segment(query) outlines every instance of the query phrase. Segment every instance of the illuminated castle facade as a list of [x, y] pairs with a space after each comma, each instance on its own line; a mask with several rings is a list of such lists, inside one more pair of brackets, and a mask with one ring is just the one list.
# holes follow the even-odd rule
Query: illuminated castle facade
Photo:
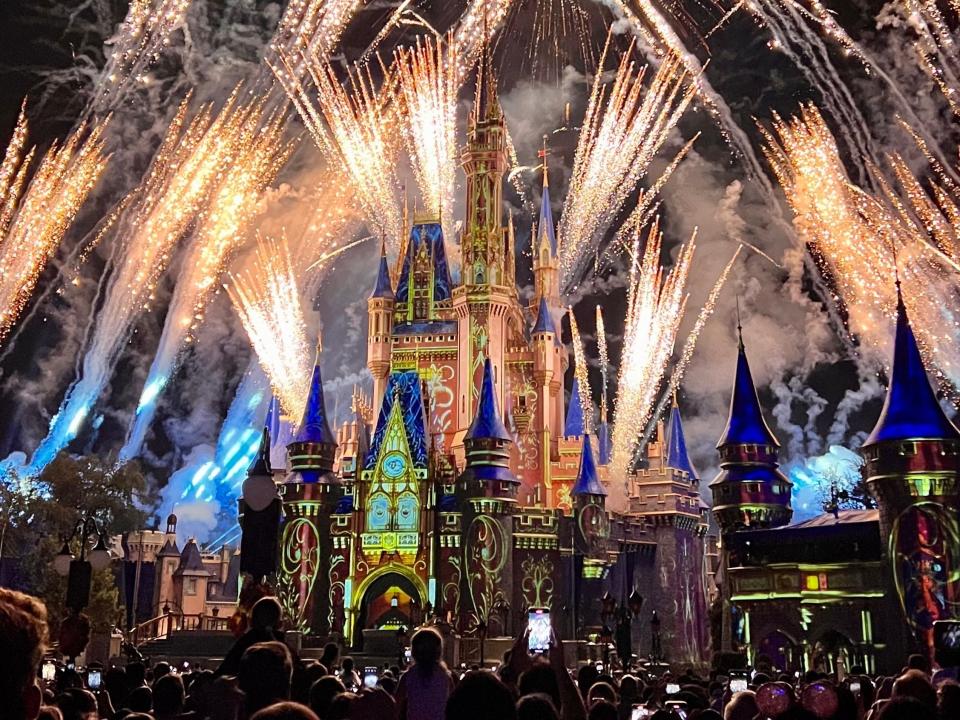
[[[654, 611], [661, 621], [656, 639], [664, 656], [684, 662], [702, 662], [710, 657], [706, 627], [705, 508], [700, 500], [699, 480], [687, 456], [678, 409], [649, 445], [647, 462], [627, 479], [606, 477], [610, 455], [605, 422], [597, 429], [601, 442], [587, 433], [577, 387], [565, 409], [564, 377], [571, 360], [559, 334], [561, 314], [556, 240], [545, 167], [542, 205], [533, 240], [534, 298], [522, 305], [517, 288], [513, 223], [503, 221], [502, 183], [507, 164], [505, 126], [491, 73], [481, 73], [462, 161], [466, 176], [466, 217], [461, 242], [461, 283], [453, 283], [440, 223], [415, 217], [394, 273], [382, 252], [368, 305], [367, 364], [373, 378], [372, 402], [356, 393], [352, 419], [333, 432], [326, 414], [318, 359], [306, 412], [289, 446], [281, 488], [284, 516], [279, 543], [280, 594], [305, 633], [321, 637], [340, 636], [350, 647], [362, 646], [366, 634], [414, 624], [429, 617], [448, 620], [461, 635], [505, 636], [518, 631], [529, 607], [551, 607], [554, 626], [562, 639], [581, 638], [632, 619], [635, 653], [651, 652]], [[605, 506], [607, 491], [614, 481], [625, 487], [630, 504], [624, 513], [611, 513]], [[267, 453], [263, 450], [253, 474], [271, 475]]]

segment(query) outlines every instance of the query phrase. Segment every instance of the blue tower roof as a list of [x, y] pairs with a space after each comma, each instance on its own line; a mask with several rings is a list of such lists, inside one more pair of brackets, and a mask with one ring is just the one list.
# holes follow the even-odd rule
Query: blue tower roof
[[293, 441], [297, 443], [318, 443], [336, 445], [336, 440], [330, 428], [324, 402], [321, 372], [318, 358], [313, 371], [308, 399], [301, 422]]
[[582, 405], [580, 395], [578, 379], [574, 377], [570, 398], [565, 420], [564, 437], [576, 437], [584, 434], [584, 421]]
[[738, 359], [729, 416], [726, 428], [716, 447], [734, 444], [746, 444], [769, 445], [779, 448], [779, 443], [765, 422], [741, 337], [739, 345]]
[[370, 297], [373, 298], [392, 298], [394, 294], [390, 277], [385, 245], [386, 244], [382, 244], [376, 285], [373, 292]]
[[609, 465], [612, 459], [612, 447], [608, 422], [604, 419], [599, 425], [597, 434], [598, 440], [598, 445], [599, 465], [604, 466]]
[[263, 430], [261, 441], [256, 459], [250, 468], [247, 473], [247, 477], [260, 476], [264, 476], [268, 477], [272, 475], [272, 470], [270, 460], [271, 439], [269, 423], [270, 419], [268, 415], [268, 421]]
[[897, 318], [893, 361], [889, 385], [882, 410], [876, 425], [863, 446], [867, 446], [887, 441], [915, 439], [960, 439], [960, 433], [943, 412], [927, 376], [914, 334], [910, 326], [898, 284]]
[[400, 302], [406, 302], [408, 298], [408, 289], [411, 278], [413, 261], [422, 246], [426, 243], [428, 252], [433, 260], [433, 298], [435, 302], [451, 299], [452, 282], [445, 253], [444, 238], [440, 223], [422, 223], [412, 227], [407, 247], [408, 250], [404, 258], [396, 291], [396, 299]]
[[464, 439], [496, 439], [508, 441], [512, 439], [501, 418], [497, 404], [494, 388], [492, 366], [488, 357], [484, 364], [484, 371], [476, 415]]
[[540, 213], [538, 223], [538, 243], [543, 233], [546, 233], [550, 243], [553, 256], [557, 255], [557, 242], [553, 220], [551, 202], [546, 172], [545, 173], [545, 179], [542, 191]]
[[607, 496], [606, 492], [599, 480], [589, 434], [584, 434], [583, 438], [580, 464], [577, 479], [570, 493], [574, 496], [592, 495]]
[[425, 406], [418, 373], [414, 371], [393, 372], [387, 377], [387, 385], [382, 399], [375, 431], [366, 455], [364, 469], [373, 469], [380, 454], [380, 449], [386, 437], [391, 412], [395, 403], [399, 403], [407, 441], [414, 467], [426, 469], [428, 461], [427, 435], [425, 421]]
[[674, 403], [671, 412], [668, 435], [667, 467], [687, 472], [692, 480], [699, 480], [698, 474], [688, 454], [679, 408]]
[[541, 296], [536, 321], [532, 332], [533, 334], [544, 333], [551, 333], [557, 335], [555, 326], [552, 315], [550, 311], [545, 298]]

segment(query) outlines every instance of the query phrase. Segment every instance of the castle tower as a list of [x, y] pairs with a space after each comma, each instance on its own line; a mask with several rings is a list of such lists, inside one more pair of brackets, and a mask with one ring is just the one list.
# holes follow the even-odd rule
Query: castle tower
[[543, 182], [540, 211], [533, 246], [533, 267], [535, 283], [534, 302], [540, 298], [545, 298], [551, 308], [560, 308], [559, 275], [559, 267], [557, 259], [557, 242], [549, 189], [549, 178], [547, 138], [544, 135], [544, 144], [539, 156], [543, 159]]
[[368, 299], [367, 365], [373, 377], [374, 387], [373, 401], [379, 402], [382, 397], [390, 367], [391, 337], [393, 326], [395, 299], [387, 260], [385, 244], [382, 244], [376, 283], [372, 294]]
[[316, 634], [323, 635], [328, 632], [330, 601], [327, 565], [332, 554], [330, 524], [332, 511], [337, 501], [337, 478], [333, 471], [337, 445], [329, 424], [324, 402], [320, 362], [319, 346], [311, 381], [309, 395], [302, 419], [292, 442], [288, 447], [290, 474], [285, 484], [284, 507], [286, 516], [281, 532], [280, 551], [281, 559], [279, 571], [283, 583], [288, 585], [292, 595], [298, 598], [297, 607], [287, 609], [296, 624], [303, 624]]
[[164, 540], [164, 544], [158, 553], [155, 568], [159, 574], [155, 580], [155, 598], [154, 605], [157, 616], [162, 613], [164, 606], [174, 608], [177, 601], [174, 586], [174, 574], [179, 564], [180, 551], [177, 545], [176, 534], [177, 519], [176, 515], [171, 513], [167, 518]]
[[581, 432], [582, 446], [578, 474], [571, 492], [575, 525], [574, 536], [574, 550], [581, 577], [575, 580], [575, 587], [580, 587], [573, 616], [574, 627], [580, 627], [582, 623], [589, 626], [600, 625], [599, 599], [603, 593], [602, 581], [607, 565], [607, 542], [610, 536], [610, 523], [605, 507], [606, 491], [600, 481], [589, 435]]
[[741, 335], [740, 340], [735, 379], [726, 429], [717, 444], [720, 457], [720, 472], [710, 485], [713, 498], [713, 512], [723, 534], [746, 528], [752, 529], [778, 527], [788, 524], [792, 515], [791, 502], [791, 482], [779, 471], [778, 455], [779, 443], [765, 422], [755, 388]]
[[[879, 505], [881, 537], [888, 541], [888, 577], [914, 637], [910, 644], [933, 657], [932, 623], [937, 620], [956, 618], [960, 594], [960, 527], [957, 520], [960, 507], [960, 433], [945, 415], [930, 384], [897, 282], [897, 317], [893, 362], [888, 389], [879, 420], [860, 450], [866, 463], [863, 472], [868, 491]], [[893, 628], [903, 623], [896, 618], [888, 618]]]
[[583, 411], [578, 378], [574, 376], [564, 427], [564, 437], [579, 437], [584, 435], [584, 422]]
[[[475, 629], [481, 622], [489, 625], [500, 621], [498, 610], [513, 599], [513, 515], [519, 482], [509, 468], [511, 437], [501, 418], [494, 390], [492, 364], [488, 358], [484, 364], [483, 378], [477, 412], [465, 438], [466, 468], [459, 481], [464, 498], [463, 519], [463, 560], [460, 599], [460, 620], [464, 631]], [[490, 627], [490, 635], [506, 633], [507, 627]]]
[[546, 299], [541, 296], [535, 323], [531, 335], [534, 353], [534, 379], [537, 391], [537, 411], [536, 426], [541, 432], [539, 448], [541, 453], [540, 464], [549, 471], [551, 456], [551, 441], [555, 444], [562, 427], [563, 392], [562, 383], [565, 369], [566, 353], [560, 342], [553, 316]]

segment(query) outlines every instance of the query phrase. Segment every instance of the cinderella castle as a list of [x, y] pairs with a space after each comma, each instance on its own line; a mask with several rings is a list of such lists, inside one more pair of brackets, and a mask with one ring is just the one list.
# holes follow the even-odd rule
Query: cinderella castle
[[[303, 418], [285, 439], [277, 414], [272, 413], [258, 460], [250, 471], [240, 505], [243, 536], [240, 567], [255, 578], [273, 576], [292, 622], [310, 639], [338, 638], [356, 650], [382, 636], [431, 620], [464, 637], [509, 637], [521, 632], [528, 608], [549, 608], [555, 633], [563, 641], [616, 641], [620, 650], [678, 663], [704, 663], [716, 649], [772, 659], [779, 668], [801, 669], [857, 662], [875, 671], [887, 655], [898, 668], [908, 648], [931, 650], [932, 621], [957, 615], [960, 538], [957, 523], [960, 434], [942, 412], [925, 372], [902, 302], [898, 306], [895, 360], [882, 417], [864, 447], [865, 485], [877, 510], [839, 511], [791, 526], [791, 483], [778, 468], [779, 443], [765, 422], [741, 338], [727, 427], [719, 438], [720, 474], [709, 485], [721, 546], [709, 535], [710, 509], [702, 499], [700, 479], [687, 453], [679, 409], [674, 406], [627, 477], [610, 477], [609, 431], [602, 415], [595, 434], [588, 433], [576, 380], [565, 404], [564, 378], [571, 360], [558, 332], [562, 311], [546, 158], [540, 211], [533, 236], [534, 294], [525, 306], [517, 289], [513, 226], [503, 222], [502, 183], [507, 164], [505, 126], [492, 73], [481, 71], [462, 161], [466, 176], [466, 215], [461, 242], [461, 283], [453, 283], [439, 220], [415, 216], [395, 269], [382, 251], [368, 304], [367, 365], [373, 378], [372, 400], [355, 393], [351, 420], [334, 430], [325, 411], [319, 356]], [[627, 499], [614, 510], [605, 504], [613, 483]], [[246, 488], [260, 484], [272, 497], [252, 504]]]

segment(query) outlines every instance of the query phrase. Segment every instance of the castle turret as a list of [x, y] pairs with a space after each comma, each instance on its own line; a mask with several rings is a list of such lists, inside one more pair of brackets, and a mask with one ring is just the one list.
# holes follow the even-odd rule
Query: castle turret
[[331, 516], [342, 492], [333, 470], [337, 444], [330, 427], [324, 401], [320, 364], [320, 347], [311, 378], [310, 390], [302, 419], [292, 442], [288, 447], [290, 474], [285, 485], [284, 500], [285, 520], [281, 531], [279, 572], [298, 597], [297, 615], [291, 621], [306, 627], [313, 633], [325, 635], [330, 629], [330, 581], [327, 573], [319, 571], [320, 559], [332, 556]]
[[689, 456], [686, 444], [681, 415], [675, 398], [674, 398], [670, 414], [666, 464], [670, 468], [684, 473], [689, 482], [695, 485], [699, 485], [699, 476]]
[[535, 285], [534, 298], [545, 298], [551, 307], [560, 307], [559, 278], [559, 268], [557, 258], [557, 242], [549, 189], [548, 152], [545, 135], [544, 144], [539, 156], [543, 159], [543, 182], [540, 211], [536, 227], [536, 234], [533, 246], [533, 266]]
[[385, 244], [382, 244], [378, 272], [375, 287], [368, 301], [367, 365], [373, 377], [374, 385], [373, 397], [376, 403], [382, 397], [390, 367], [391, 339], [393, 327], [395, 300], [386, 253]]
[[249, 573], [257, 583], [276, 571], [278, 554], [278, 529], [280, 520], [281, 502], [274, 479], [270, 460], [271, 440], [269, 425], [264, 428], [257, 458], [248, 472], [242, 488], [242, 497], [238, 500], [239, 520], [242, 528], [240, 562], [240, 572]]
[[[461, 621], [463, 631], [475, 630], [479, 622], [488, 624], [498, 621], [497, 613], [490, 612], [513, 598], [513, 515], [519, 482], [510, 469], [510, 450], [513, 441], [501, 418], [494, 390], [492, 365], [489, 359], [484, 364], [483, 379], [475, 417], [465, 437], [466, 467], [460, 481], [464, 503], [463, 533], [464, 563], [461, 595]], [[490, 628], [491, 634], [506, 634], [507, 627]]]
[[720, 457], [720, 472], [710, 485], [713, 498], [713, 512], [723, 534], [745, 528], [768, 528], [786, 525], [792, 516], [791, 501], [791, 483], [779, 469], [778, 457], [779, 443], [765, 422], [754, 384], [741, 335], [740, 339], [735, 379], [727, 426], [717, 445]]
[[[956, 617], [960, 596], [960, 527], [957, 520], [960, 507], [960, 433], [943, 412], [928, 378], [897, 282], [897, 315], [893, 362], [888, 389], [879, 420], [860, 450], [866, 463], [863, 472], [868, 491], [879, 505], [881, 535], [888, 549], [888, 580], [899, 599], [914, 638], [908, 643], [933, 657], [932, 622]], [[895, 628], [897, 618], [887, 618]]]
[[565, 420], [564, 433], [564, 437], [578, 437], [584, 435], [584, 422], [583, 411], [578, 378], [574, 377], [568, 406]]
[[154, 582], [155, 591], [154, 606], [157, 615], [161, 614], [163, 607], [175, 607], [176, 597], [174, 585], [174, 573], [179, 565], [180, 553], [177, 543], [177, 516], [172, 513], [167, 516], [163, 546], [157, 554], [156, 569], [158, 576]]

